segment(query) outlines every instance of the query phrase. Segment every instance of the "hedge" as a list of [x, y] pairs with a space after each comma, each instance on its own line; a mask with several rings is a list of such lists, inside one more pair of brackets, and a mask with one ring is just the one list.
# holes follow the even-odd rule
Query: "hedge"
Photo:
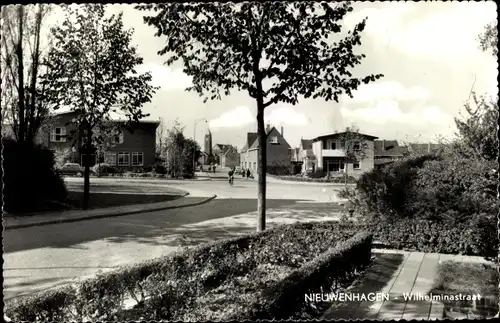
[[336, 246], [295, 270], [284, 279], [267, 288], [259, 299], [255, 302], [243, 313], [237, 315], [231, 320], [259, 320], [286, 319], [295, 318], [298, 313], [307, 306], [304, 296], [309, 293], [316, 293], [322, 290], [326, 291], [330, 290], [336, 291], [338, 287], [351, 284], [355, 274], [369, 265], [371, 258], [372, 234], [365, 232], [361, 232], [346, 241], [341, 242]]
[[[355, 227], [336, 224], [298, 224], [281, 226], [258, 234], [254, 233], [220, 241], [213, 242], [138, 264], [123, 267], [118, 270], [101, 274], [75, 285], [63, 286], [25, 297], [17, 298], [6, 302], [6, 315], [16, 321], [51, 321], [131, 319], [174, 319], [186, 314], [196, 305], [195, 301], [198, 297], [215, 288], [224, 282], [251, 270], [263, 262], [274, 263], [285, 262], [297, 268], [334, 245], [336, 241], [350, 237], [354, 234]], [[139, 305], [130, 310], [123, 310], [123, 301], [128, 297], [133, 298]], [[300, 254], [304, 260], [298, 261], [289, 255]]]
[[[268, 174], [269, 177], [269, 175], [274, 178], [282, 180], [301, 182], [305, 182], [326, 183], [335, 183], [344, 184], [345, 182], [345, 177], [343, 176], [326, 178], [328, 177], [320, 177], [316, 178], [312, 177], [294, 176], [280, 176]], [[347, 181], [348, 184], [353, 184], [357, 182], [357, 179], [352, 176], [348, 176]]]

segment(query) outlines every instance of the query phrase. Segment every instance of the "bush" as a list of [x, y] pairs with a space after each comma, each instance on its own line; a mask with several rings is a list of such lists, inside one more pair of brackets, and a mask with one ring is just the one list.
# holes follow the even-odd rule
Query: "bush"
[[452, 155], [442, 160], [426, 161], [422, 168], [418, 169], [416, 179], [412, 187], [411, 196], [408, 203], [408, 212], [421, 216], [429, 217], [451, 211], [455, 212], [458, 220], [467, 218], [471, 215], [483, 212], [493, 214], [497, 212], [499, 204], [495, 194], [485, 194], [488, 186], [493, 184], [496, 186], [497, 182], [496, 178], [488, 178], [490, 170], [494, 168], [493, 163], [474, 159], [470, 159], [458, 158]]
[[11, 213], [17, 213], [43, 211], [49, 201], [62, 202], [66, 200], [67, 193], [64, 181], [54, 168], [54, 153], [50, 150], [40, 146], [22, 145], [14, 140], [7, 138], [2, 138], [2, 142], [3, 150], [2, 154], [3, 162], [3, 198], [5, 211]]
[[393, 221], [374, 221], [367, 224], [366, 228], [371, 228], [375, 239], [383, 244], [395, 249], [433, 253], [460, 254], [474, 256], [492, 257], [498, 255], [498, 238], [496, 224], [493, 217], [482, 214], [475, 216], [467, 222], [443, 221], [432, 221], [408, 218], [404, 219], [397, 219]]
[[414, 186], [417, 179], [418, 169], [422, 168], [426, 161], [441, 159], [434, 155], [422, 155], [424, 156], [413, 157], [402, 161], [398, 161], [381, 169], [375, 169], [369, 172], [362, 174], [358, 180], [356, 187], [361, 200], [363, 200], [367, 209], [371, 212], [375, 213], [383, 217], [410, 217], [414, 215], [408, 209], [409, 200], [414, 197], [410, 193]]
[[258, 299], [249, 306], [244, 308], [244, 312], [233, 315], [230, 320], [273, 320], [296, 318], [298, 312], [307, 307], [304, 296], [310, 293], [315, 293], [321, 290], [328, 292], [328, 290], [337, 291], [337, 287], [346, 287], [351, 284], [355, 274], [370, 264], [371, 256], [372, 234], [362, 232], [347, 240], [339, 243], [336, 247], [325, 252], [292, 272], [284, 278], [271, 285], [266, 287]]
[[104, 174], [115, 174], [119, 173], [119, 171], [116, 166], [114, 166], [104, 163], [100, 164], [97, 164], [92, 167], [92, 172], [99, 175]]
[[165, 166], [161, 163], [154, 163], [152, 167], [152, 171], [158, 174], [162, 174], [163, 175], [167, 173], [167, 170]]
[[316, 170], [313, 172], [308, 174], [307, 176], [310, 178], [322, 178], [326, 177], [326, 173], [322, 170]]
[[[297, 268], [315, 258], [317, 254], [327, 251], [339, 241], [353, 236], [357, 227], [333, 223], [303, 223], [283, 226], [260, 233], [246, 235], [202, 245], [160, 258], [129, 266], [88, 279], [74, 287], [61, 287], [49, 292], [39, 293], [29, 297], [22, 297], [6, 302], [6, 315], [16, 321], [31, 319], [43, 312], [45, 317], [54, 318], [58, 321], [107, 320], [115, 319], [122, 320], [175, 320], [197, 314], [204, 305], [198, 302], [199, 298], [226, 282], [231, 286], [236, 282], [236, 278], [264, 264], [281, 263]], [[123, 310], [121, 306], [123, 299], [129, 295], [140, 304], [132, 310]], [[257, 281], [257, 288], [265, 288], [265, 281]], [[217, 301], [213, 298], [208, 306], [215, 306]], [[205, 313], [201, 313], [199, 319], [206, 319]], [[231, 305], [230, 300], [225, 306]], [[293, 254], [300, 256], [294, 258]]]

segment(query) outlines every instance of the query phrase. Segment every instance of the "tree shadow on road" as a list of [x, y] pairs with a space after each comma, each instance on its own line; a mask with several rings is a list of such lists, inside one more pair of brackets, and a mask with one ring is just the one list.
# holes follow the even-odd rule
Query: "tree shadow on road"
[[[232, 199], [216, 199], [208, 203], [197, 206], [123, 216], [88, 220], [72, 223], [65, 223], [36, 227], [9, 230], [4, 232], [4, 252], [8, 253], [39, 248], [76, 248], [85, 249], [85, 243], [101, 240], [111, 243], [135, 242], [157, 246], [178, 246], [177, 240], [183, 236], [188, 236], [189, 244], [196, 244], [254, 231], [257, 223], [256, 208], [256, 199]], [[335, 207], [329, 208], [313, 209], [310, 205], [301, 207], [296, 200], [276, 200], [268, 199], [267, 204], [267, 216], [268, 228], [278, 224], [319, 219], [331, 218], [334, 213], [338, 211]]]

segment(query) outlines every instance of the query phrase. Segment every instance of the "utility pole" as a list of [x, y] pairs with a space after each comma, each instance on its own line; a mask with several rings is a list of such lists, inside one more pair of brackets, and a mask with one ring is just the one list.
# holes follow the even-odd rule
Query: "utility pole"
[[195, 119], [194, 124], [194, 128], [193, 139], [194, 143], [193, 154], [193, 178], [194, 176], [194, 175], [196, 167], [196, 130], [197, 124], [201, 121], [205, 121], [205, 123], [209, 123], [208, 122], [205, 118], [198, 118], [200, 119]]

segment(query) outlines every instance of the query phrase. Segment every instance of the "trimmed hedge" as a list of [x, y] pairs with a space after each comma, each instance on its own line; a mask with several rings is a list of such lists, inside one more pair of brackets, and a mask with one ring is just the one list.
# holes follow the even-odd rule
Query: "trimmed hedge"
[[[316, 255], [329, 249], [339, 240], [353, 236], [357, 228], [336, 223], [314, 224], [301, 223], [290, 225], [286, 225], [257, 234], [256, 233], [206, 244], [159, 258], [98, 275], [79, 284], [60, 287], [26, 297], [21, 297], [6, 302], [6, 315], [16, 321], [59, 321], [82, 320], [177, 319], [188, 314], [197, 308], [195, 301], [200, 297], [224, 282], [245, 274], [263, 263], [275, 264], [285, 263], [294, 268], [298, 268], [304, 263], [313, 259]], [[123, 310], [123, 301], [128, 297], [133, 298], [139, 305], [132, 309]], [[204, 319], [202, 314], [198, 319]]]
[[348, 240], [339, 243], [335, 248], [331, 249], [294, 271], [285, 278], [266, 288], [261, 297], [242, 313], [236, 315], [230, 320], [256, 320], [289, 319], [294, 318], [308, 305], [303, 296], [309, 293], [315, 293], [321, 290], [329, 290], [336, 291], [338, 287], [351, 285], [356, 273], [367, 267], [371, 260], [372, 234], [365, 232], [360, 232]]
[[[316, 178], [314, 177], [292, 176], [277, 176], [273, 175], [272, 177], [282, 180], [301, 182], [306, 182], [327, 183], [337, 183], [341, 184], [345, 183], [345, 178], [344, 176], [334, 177], [326, 178], [328, 177], [320, 177]], [[357, 182], [357, 179], [352, 176], [348, 176], [347, 181], [348, 184], [353, 184]]]

